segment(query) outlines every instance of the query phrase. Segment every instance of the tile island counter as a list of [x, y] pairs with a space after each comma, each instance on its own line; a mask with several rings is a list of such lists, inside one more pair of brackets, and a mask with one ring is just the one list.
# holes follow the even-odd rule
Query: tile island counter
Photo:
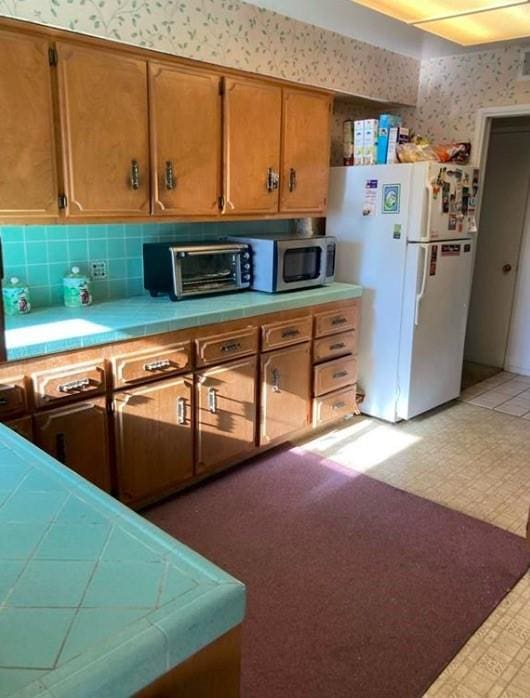
[[[207, 653], [224, 641], [220, 656], [232, 658], [221, 681], [229, 674], [232, 687], [238, 683], [239, 654], [226, 648], [238, 648], [238, 630], [245, 612], [245, 586], [154, 526], [4, 426], [0, 424], [0, 698], [23, 698], [110, 697], [176, 695], [170, 692], [150, 693], [153, 682], [163, 681], [185, 666], [189, 681], [190, 663], [202, 655], [201, 668], [208, 667]], [[238, 695], [229, 690], [219, 695]]]

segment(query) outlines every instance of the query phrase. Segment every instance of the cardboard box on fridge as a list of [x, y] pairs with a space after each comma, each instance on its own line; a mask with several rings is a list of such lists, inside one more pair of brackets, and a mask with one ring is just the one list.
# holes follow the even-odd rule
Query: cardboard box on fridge
[[368, 165], [376, 164], [377, 160], [378, 140], [378, 129], [379, 123], [377, 119], [368, 119], [364, 121], [364, 139], [363, 160], [363, 164]]
[[363, 165], [364, 147], [364, 120], [356, 120], [354, 123], [354, 165]]
[[378, 136], [377, 159], [377, 164], [386, 164], [388, 161], [388, 153], [390, 136], [390, 132], [393, 127], [399, 127], [402, 120], [400, 116], [389, 114], [383, 114], [379, 116]]

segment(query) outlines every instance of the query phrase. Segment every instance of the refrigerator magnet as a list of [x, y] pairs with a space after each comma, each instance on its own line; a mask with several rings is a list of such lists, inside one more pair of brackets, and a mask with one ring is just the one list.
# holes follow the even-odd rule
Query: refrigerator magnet
[[430, 267], [429, 275], [431, 276], [435, 276], [436, 274], [437, 265], [438, 251], [438, 247], [437, 245], [433, 245], [431, 250]]
[[401, 224], [395, 224], [393, 228], [393, 239], [397, 240], [401, 239], [402, 232], [402, 228]]
[[382, 214], [398, 214], [400, 211], [400, 196], [401, 184], [390, 184], [388, 185], [383, 185]]
[[442, 207], [443, 213], [449, 213], [450, 201], [450, 185], [448, 181], [444, 181], [442, 188]]
[[449, 215], [448, 224], [448, 230], [451, 231], [456, 231], [457, 227], [457, 219], [456, 214], [451, 214]]
[[378, 180], [374, 179], [366, 180], [364, 194], [363, 208], [362, 212], [363, 216], [370, 216], [375, 215], [376, 211], [376, 201], [378, 185]]

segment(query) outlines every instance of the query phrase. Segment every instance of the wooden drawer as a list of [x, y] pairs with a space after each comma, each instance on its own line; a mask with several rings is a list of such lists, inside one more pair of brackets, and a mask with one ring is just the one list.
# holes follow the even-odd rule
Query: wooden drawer
[[319, 365], [314, 368], [314, 395], [317, 397], [343, 387], [355, 384], [357, 377], [357, 360], [353, 357], [347, 356], [342, 358], [327, 362]]
[[317, 427], [321, 425], [349, 415], [354, 414], [357, 408], [356, 403], [356, 391], [355, 386], [340, 389], [322, 397], [316, 397], [313, 401], [313, 427]]
[[312, 336], [312, 316], [304, 317], [263, 325], [261, 329], [262, 335], [262, 351], [266, 351], [310, 340]]
[[0, 382], [0, 420], [4, 420], [16, 416], [23, 414], [27, 409], [27, 397], [24, 376], [16, 376], [16, 377], [5, 379]]
[[355, 329], [357, 322], [357, 303], [352, 303], [350, 307], [341, 308], [315, 314], [315, 337], [319, 337]]
[[114, 387], [121, 387], [162, 377], [171, 375], [189, 370], [191, 366], [191, 341], [186, 341], [155, 347], [112, 357], [112, 362], [114, 377]]
[[104, 393], [106, 388], [106, 376], [103, 359], [96, 361], [61, 367], [36, 372], [31, 375], [34, 394], [35, 406], [39, 408], [60, 402]]
[[258, 327], [248, 327], [243, 329], [225, 334], [199, 338], [195, 340], [197, 360], [196, 362], [198, 367], [221, 363], [237, 357], [258, 353]]
[[351, 331], [330, 336], [315, 340], [314, 344], [313, 359], [315, 363], [335, 358], [347, 354], [355, 354], [357, 350], [356, 335], [356, 331]]

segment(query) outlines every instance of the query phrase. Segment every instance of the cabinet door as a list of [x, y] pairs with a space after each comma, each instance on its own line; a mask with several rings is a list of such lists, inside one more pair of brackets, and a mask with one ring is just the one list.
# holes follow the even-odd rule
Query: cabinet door
[[114, 394], [115, 430], [118, 473], [118, 486], [121, 499], [127, 502], [143, 499], [173, 488], [193, 475], [192, 393], [193, 389], [193, 376], [187, 375], [178, 378], [170, 379]]
[[29, 441], [33, 441], [34, 439], [33, 422], [31, 416], [26, 416], [15, 419], [5, 422], [6, 426], [13, 430], [21, 436]]
[[143, 60], [109, 51], [58, 43], [58, 75], [67, 203], [67, 216], [100, 216], [145, 215], [150, 211], [149, 194], [147, 75], [147, 63]]
[[331, 101], [327, 95], [314, 94], [296, 90], [284, 89], [283, 94], [282, 163], [280, 212], [298, 212], [319, 213], [325, 210], [327, 203], [330, 162], [330, 125]]
[[234, 79], [226, 79], [224, 105], [224, 187], [226, 200], [224, 212], [228, 214], [241, 214], [276, 213], [278, 209], [278, 201], [282, 103], [281, 88], [256, 80]]
[[257, 358], [253, 357], [248, 359], [203, 371], [197, 375], [197, 469], [198, 473], [216, 468], [243, 456], [254, 448], [255, 440], [256, 410], [256, 380]]
[[85, 401], [62, 408], [35, 415], [35, 441], [38, 446], [82, 476], [104, 490], [110, 490], [110, 475], [108, 433], [108, 417], [104, 397], [91, 401]]
[[58, 215], [55, 153], [50, 70], [48, 52], [49, 45], [46, 39], [1, 30], [0, 35], [0, 151], [0, 218], [27, 217], [41, 218], [52, 217]]
[[155, 214], [176, 215], [217, 215], [221, 183], [221, 114], [220, 77], [210, 73], [156, 63], [149, 63], [149, 92], [151, 124], [153, 210]]
[[266, 445], [304, 427], [308, 426], [310, 410], [310, 383], [311, 377], [310, 342], [294, 347], [278, 350], [262, 356], [261, 361], [261, 402], [260, 445]]

